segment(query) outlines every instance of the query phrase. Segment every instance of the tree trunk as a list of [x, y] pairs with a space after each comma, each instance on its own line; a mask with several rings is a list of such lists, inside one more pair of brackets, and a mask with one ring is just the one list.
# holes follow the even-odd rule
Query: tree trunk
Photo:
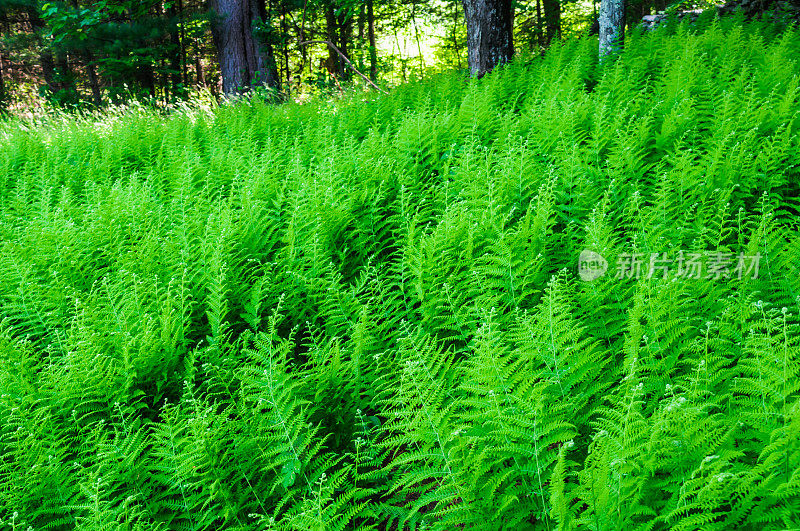
[[200, 41], [197, 39], [195, 39], [195, 75], [197, 84], [206, 87], [206, 81], [203, 67], [201, 59], [201, 50]]
[[[339, 45], [337, 37], [337, 21], [333, 4], [331, 2], [326, 8], [325, 12], [327, 40], [337, 46]], [[325, 64], [328, 72], [336, 76], [339, 76], [341, 71], [341, 62], [337, 53], [329, 45], [328, 50], [328, 58]]]
[[210, 0], [209, 5], [215, 13], [216, 19], [212, 27], [212, 33], [218, 53], [224, 95], [244, 93], [254, 86], [261, 85], [278, 88], [280, 84], [277, 73], [277, 65], [271, 45], [259, 41], [253, 33], [253, 24], [264, 17], [264, 4], [256, 0]]
[[398, 52], [398, 59], [401, 65], [401, 70], [403, 83], [407, 82], [406, 81], [406, 62], [402, 56], [402, 52], [403, 48], [401, 47], [398, 35], [398, 28], [396, 25], [394, 28], [394, 34]]
[[[307, 64], [309, 68], [309, 75], [313, 75], [313, 66], [308, 60], [308, 51], [307, 46], [300, 45], [301, 61], [298, 66], [297, 75], [298, 79], [302, 82], [302, 78]], [[303, 9], [301, 25], [299, 26], [295, 25], [297, 33], [297, 42], [301, 43], [306, 41], [305, 34], [305, 18], [306, 14], [305, 11], [307, 7], [307, 0], [305, 2]]]
[[57, 94], [60, 88], [55, 80], [55, 66], [53, 57], [50, 52], [45, 50], [40, 53], [39, 59], [42, 70], [42, 75], [48, 90], [51, 95]]
[[99, 107], [102, 103], [101, 91], [99, 81], [95, 67], [92, 63], [93, 58], [90, 52], [88, 51], [83, 53], [85, 62], [94, 104]]
[[357, 19], [358, 39], [358, 43], [359, 49], [363, 50], [365, 39], [365, 29], [366, 7], [364, 4], [360, 4], [359, 9], [359, 13]]
[[[284, 37], [283, 42], [284, 68], [286, 83], [285, 89], [288, 96], [291, 86], [291, 75], [289, 61], [288, 39]], [[287, 14], [286, 10], [286, 6], [284, 2], [280, 2], [281, 18], [280, 26], [282, 35], [287, 36], [288, 32], [286, 21]]]
[[[42, 71], [42, 76], [48, 91], [53, 96], [57, 95], [63, 87], [57, 77], [55, 62], [52, 52], [48, 49], [40, 42], [42, 49], [39, 56], [39, 61]], [[45, 23], [41, 17], [35, 5], [31, 5], [26, 9], [32, 30], [36, 33], [45, 28]]]
[[545, 45], [549, 46], [554, 39], [560, 38], [561, 30], [560, 24], [561, 12], [560, 0], [542, 0], [545, 23], [545, 29], [546, 33], [545, 38]]
[[544, 44], [543, 33], [542, 19], [541, 4], [541, 0], [536, 0], [536, 43], [540, 51]]
[[218, 54], [223, 91], [226, 95], [241, 93], [249, 86], [249, 71], [245, 49], [243, 26], [244, 13], [240, 2], [233, 0], [211, 0], [210, 5], [218, 18], [213, 25], [213, 35]]
[[247, 34], [251, 36], [252, 49], [247, 52], [255, 56], [256, 72], [251, 81], [258, 79], [259, 83], [251, 82], [251, 85], [259, 84], [276, 89], [281, 89], [281, 80], [278, 76], [278, 63], [275, 59], [275, 51], [270, 43], [262, 41], [258, 36], [253, 34], [253, 24], [267, 20], [267, 8], [264, 0], [250, 0], [250, 23], [247, 29]]
[[[7, 92], [6, 93], [5, 76], [11, 71], [6, 68], [5, 59], [2, 48], [0, 48], [0, 114], [8, 107], [9, 99]], [[0, 11], [0, 35], [6, 31], [8, 26], [8, 22], [4, 12]]]
[[174, 97], [182, 97], [185, 89], [184, 80], [182, 75], [183, 71], [181, 28], [183, 22], [179, 17], [183, 15], [179, 13], [178, 6], [174, 2], [168, 9], [167, 13], [176, 21], [175, 26], [171, 28], [170, 35], [171, 52], [170, 61], [170, 76], [171, 92]]
[[[411, 10], [410, 17], [414, 30], [416, 43], [417, 43], [418, 52], [420, 64], [420, 78], [424, 77], [424, 72], [425, 66], [423, 52], [422, 53], [420, 38], [415, 16], [416, 4], [413, 4]], [[513, 27], [513, 19], [510, 26]]]
[[[156, 75], [151, 64], [148, 63], [139, 68], [142, 86], [146, 89], [150, 97], [154, 99], [157, 97], [157, 90]], [[165, 68], [161, 68], [162, 73]], [[164, 81], [166, 85], [166, 80], [164, 80]]]
[[4, 58], [2, 53], [0, 50], [0, 113], [7, 107], [8, 101], [5, 86], [5, 79]]
[[457, 67], [460, 71], [462, 68], [461, 58], [458, 39], [458, 23], [459, 9], [458, 5], [455, 1], [453, 4], [454, 10], [453, 40], [454, 48], [457, 59]]
[[177, 4], [178, 8], [179, 26], [180, 55], [181, 75], [181, 79], [185, 88], [189, 83], [187, 59], [186, 36], [185, 32], [184, 13], [183, 0], [178, 0]]
[[61, 53], [58, 57], [57, 67], [61, 78], [60, 83], [62, 89], [69, 92], [65, 96], [65, 101], [75, 103], [78, 99], [74, 76], [66, 53]]
[[268, 42], [264, 42], [253, 33], [253, 26], [257, 23], [267, 20], [267, 14], [264, 0], [249, 0], [250, 10], [250, 14], [245, 31], [246, 36], [249, 37], [249, 47], [247, 51], [248, 55], [254, 56], [255, 69], [251, 75], [251, 86], [260, 85], [276, 89], [280, 89], [281, 84], [278, 74], [277, 63], [272, 45]]
[[377, 55], [375, 29], [375, 22], [373, 0], [367, 0], [367, 27], [369, 46], [370, 68], [370, 78], [374, 83], [377, 79]]
[[624, 0], [601, 0], [600, 9], [598, 18], [599, 26], [599, 55], [601, 59], [618, 50], [622, 47], [624, 40]]
[[[342, 10], [338, 18], [339, 38], [339, 43], [338, 47], [344, 56], [351, 60], [351, 55], [349, 51], [352, 38], [352, 19], [346, 11]], [[340, 76], [344, 79], [349, 80], [352, 76], [352, 72], [348, 69], [346, 64], [344, 61], [340, 61]]]
[[472, 75], [480, 77], [489, 72], [496, 66], [510, 60], [513, 55], [513, 46], [511, 0], [463, 0], [467, 27], [467, 38], [469, 66]]

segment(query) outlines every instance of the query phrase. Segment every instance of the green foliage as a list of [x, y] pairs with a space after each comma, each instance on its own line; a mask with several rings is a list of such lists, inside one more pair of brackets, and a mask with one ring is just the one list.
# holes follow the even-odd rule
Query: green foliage
[[[595, 39], [556, 43], [544, 57], [512, 63], [477, 81], [453, 73], [399, 87], [387, 96], [358, 94], [332, 101], [272, 106], [257, 98], [217, 108], [184, 109], [167, 118], [139, 107], [73, 118], [0, 122], [0, 529], [510, 529], [783, 529], [800, 527], [800, 291], [798, 63], [799, 32], [776, 33], [768, 23], [720, 20], [692, 29], [680, 24], [633, 36], [617, 61], [598, 66]], [[759, 276], [614, 278], [614, 263], [627, 252], [676, 254], [680, 251], [761, 254]], [[612, 268], [591, 283], [579, 279], [576, 261], [584, 248], [603, 254]]]
[[[168, 13], [162, 13], [161, 3], [155, 1], [104, 0], [93, 2], [87, 7], [59, 2], [44, 2], [38, 7], [45, 28], [46, 46], [51, 52], [64, 58], [67, 54], [82, 58], [87, 64], [96, 69], [98, 75], [106, 81], [106, 89], [112, 101], [119, 102], [135, 98], [142, 99], [156, 97], [155, 86], [158, 77], [166, 80], [169, 75], [180, 75], [175, 59], [181, 48], [180, 43], [168, 38], [173, 35], [183, 34], [188, 27], [183, 45], [184, 49], [188, 38], [196, 37], [198, 24], [207, 19], [205, 15], [195, 15], [179, 21], [169, 14], [171, 6], [167, 3], [164, 7]], [[183, 88], [173, 87], [174, 93], [179, 93]], [[171, 60], [170, 66], [166, 65], [166, 59]]]

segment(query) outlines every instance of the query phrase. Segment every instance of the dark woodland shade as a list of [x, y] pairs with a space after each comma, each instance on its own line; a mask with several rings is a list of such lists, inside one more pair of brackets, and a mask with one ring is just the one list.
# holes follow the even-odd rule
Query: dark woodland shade
[[473, 76], [480, 77], [489, 72], [496, 66], [510, 60], [513, 55], [513, 22], [511, 6], [511, 0], [464, 0], [465, 15], [467, 26], [468, 59], [470, 72]]

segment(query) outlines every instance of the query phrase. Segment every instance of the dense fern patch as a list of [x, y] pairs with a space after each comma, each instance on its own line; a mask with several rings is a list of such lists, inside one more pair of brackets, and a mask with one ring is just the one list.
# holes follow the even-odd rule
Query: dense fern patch
[[[396, 89], [393, 94], [302, 106], [247, 103], [162, 118], [143, 110], [38, 124], [2, 123], [0, 131], [0, 529], [71, 529], [783, 529], [800, 527], [800, 234], [798, 230], [800, 163], [800, 33], [760, 23], [700, 20], [699, 27], [671, 26], [632, 38], [620, 60], [599, 66], [594, 41], [583, 39], [558, 44], [543, 58], [518, 61], [476, 82], [450, 74]], [[643, 274], [654, 256], [731, 257], [730, 269], [693, 277], [665, 268], [652, 275], [614, 274], [634, 252], [643, 255]], [[579, 254], [586, 249], [607, 259], [609, 272], [589, 282], [579, 277]], [[735, 275], [736, 256], [759, 256], [759, 274]]]

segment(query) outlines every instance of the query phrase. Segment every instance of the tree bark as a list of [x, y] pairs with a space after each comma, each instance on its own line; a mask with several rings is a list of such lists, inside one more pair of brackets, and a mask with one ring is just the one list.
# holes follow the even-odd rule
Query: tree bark
[[39, 56], [39, 60], [42, 71], [42, 75], [48, 90], [51, 95], [55, 95], [60, 89], [60, 88], [55, 80], [55, 66], [53, 56], [49, 51], [42, 51]]
[[[0, 114], [7, 108], [9, 101], [8, 95], [6, 91], [5, 81], [6, 71], [7, 69], [4, 62], [5, 58], [3, 54], [2, 48], [0, 48]], [[8, 26], [8, 21], [5, 13], [0, 11], [0, 35], [6, 31]]]
[[[325, 12], [327, 40], [339, 48], [340, 45], [337, 36], [337, 20], [334, 7], [332, 3], [329, 3], [326, 8]], [[341, 76], [341, 62], [337, 53], [329, 47], [328, 51], [329, 55], [325, 65], [329, 73], [336, 76]]]
[[201, 59], [201, 48], [199, 39], [194, 39], [195, 47], [195, 75], [197, 84], [206, 87], [206, 81]]
[[88, 75], [94, 104], [99, 107], [102, 103], [102, 99], [99, 80], [96, 71], [95, 66], [92, 62], [93, 58], [90, 52], [87, 51], [83, 53], [87, 72]]
[[492, 70], [496, 66], [510, 60], [513, 55], [513, 46], [511, 0], [463, 0], [467, 27], [467, 35], [468, 55], [470, 71], [473, 76], [481, 77]]
[[255, 0], [210, 0], [209, 5], [215, 13], [216, 19], [212, 27], [212, 33], [218, 53], [224, 95], [242, 94], [258, 84], [276, 88], [280, 87], [277, 72], [277, 65], [271, 45], [261, 42], [253, 35], [253, 24], [263, 18], [263, 5]]
[[167, 12], [175, 21], [175, 25], [170, 32], [170, 42], [171, 46], [170, 67], [171, 72], [170, 76], [171, 92], [174, 98], [181, 96], [184, 91], [185, 86], [180, 86], [185, 83], [182, 75], [183, 69], [183, 60], [181, 32], [182, 22], [182, 12], [179, 13], [178, 5], [172, 3]]
[[179, 26], [180, 53], [181, 77], [184, 86], [188, 86], [189, 82], [188, 72], [186, 40], [184, 14], [183, 0], [178, 0], [177, 4], [178, 8]]
[[544, 46], [544, 35], [542, 23], [542, 19], [541, 0], [536, 0], [536, 17], [537, 23], [536, 34], [537, 44], [540, 49]]
[[363, 50], [365, 39], [365, 28], [366, 8], [365, 4], [360, 4], [359, 11], [357, 19], [358, 38], [358, 47]]
[[461, 56], [461, 52], [459, 48], [458, 35], [458, 23], [459, 9], [458, 4], [454, 2], [453, 6], [454, 8], [454, 16], [453, 35], [452, 33], [455, 53], [457, 58], [457, 67], [460, 71], [462, 69]]
[[[424, 77], [425, 66], [423, 53], [421, 47], [421, 43], [418, 28], [416, 21], [415, 12], [416, 8], [416, 4], [412, 4], [410, 15], [410, 17], [414, 31], [416, 43], [417, 43], [418, 53], [420, 64], [420, 78]], [[510, 26], [513, 27], [513, 19]]]
[[253, 31], [253, 25], [258, 22], [267, 20], [267, 14], [264, 0], [249, 0], [250, 6], [250, 18], [249, 23], [246, 29], [246, 33], [252, 37], [251, 42], [251, 48], [247, 51], [255, 57], [255, 65], [256, 69], [251, 79], [251, 86], [259, 84], [265, 86], [277, 89], [281, 87], [280, 79], [278, 75], [277, 63], [272, 45], [254, 36]]
[[[289, 61], [288, 38], [283, 38], [283, 45], [284, 65], [286, 85], [285, 90], [289, 93], [291, 85], [291, 75]], [[285, 2], [280, 2], [281, 16], [281, 31], [284, 36], [288, 35], [288, 29], [286, 21], [287, 15]]]
[[[346, 11], [342, 10], [338, 17], [339, 39], [338, 47], [344, 56], [349, 60], [351, 59], [351, 54], [349, 50], [352, 38], [352, 19]], [[342, 79], [349, 80], [352, 76], [350, 71], [346, 68], [346, 64], [342, 61], [340, 63], [340, 75]]]
[[210, 4], [218, 18], [213, 25], [213, 35], [218, 54], [224, 94], [234, 94], [243, 92], [249, 84], [248, 66], [243, 33], [243, 17], [244, 13], [239, 2], [232, 0], [211, 0]]
[[4, 58], [2, 52], [0, 52], [0, 113], [6, 108], [8, 103], [6, 91], [5, 86], [5, 79]]
[[599, 26], [599, 56], [601, 60], [611, 54], [617, 51], [622, 47], [624, 40], [624, 0], [601, 0], [600, 9], [598, 18]]
[[367, 0], [367, 27], [369, 47], [370, 69], [370, 78], [374, 83], [377, 79], [377, 55], [375, 29], [375, 22], [373, 0]]
[[545, 23], [545, 45], [549, 46], [554, 39], [560, 38], [561, 30], [560, 21], [561, 23], [561, 11], [560, 0], [542, 0]]

